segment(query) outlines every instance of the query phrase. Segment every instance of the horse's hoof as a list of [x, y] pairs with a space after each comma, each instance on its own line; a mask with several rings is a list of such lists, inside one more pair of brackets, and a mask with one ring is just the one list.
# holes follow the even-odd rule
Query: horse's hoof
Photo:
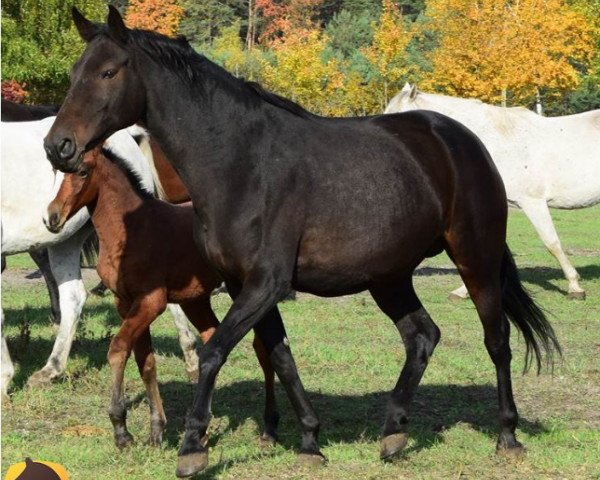
[[312, 468], [324, 466], [327, 462], [327, 459], [320, 453], [300, 453], [297, 457], [296, 464], [301, 467], [305, 467]]
[[27, 382], [27, 388], [35, 388], [46, 385], [50, 384], [55, 376], [43, 369], [37, 371], [30, 376]]
[[261, 448], [268, 448], [273, 446], [277, 444], [277, 439], [275, 435], [272, 435], [266, 432], [264, 432], [260, 435], [259, 439], [259, 443]]
[[197, 369], [191, 371], [187, 371], [188, 379], [189, 377], [189, 382], [192, 384], [196, 384], [198, 383], [199, 375], [199, 370]]
[[146, 443], [148, 446], [155, 447], [159, 447], [162, 442], [162, 432], [159, 434], [150, 434], [150, 435]]
[[522, 459], [526, 452], [525, 446], [516, 441], [517, 445], [510, 447], [502, 446], [498, 446], [496, 450], [497, 454], [504, 457], [508, 459], [517, 460]]
[[193, 453], [178, 457], [176, 476], [179, 478], [189, 477], [201, 471], [207, 467], [208, 463], [208, 451], [201, 452]]
[[456, 303], [461, 302], [467, 298], [469, 297], [463, 297], [453, 292], [452, 292], [448, 295], [448, 298], [451, 302]]
[[403, 450], [407, 444], [408, 440], [408, 435], [405, 433], [398, 433], [390, 435], [383, 438], [380, 443], [380, 460], [389, 460]]
[[569, 291], [568, 294], [568, 298], [574, 300], [585, 300], [586, 298], [586, 292], [584, 291]]
[[126, 433], [115, 437], [115, 443], [117, 447], [119, 450], [123, 450], [133, 444], [134, 442], [133, 436], [128, 432]]

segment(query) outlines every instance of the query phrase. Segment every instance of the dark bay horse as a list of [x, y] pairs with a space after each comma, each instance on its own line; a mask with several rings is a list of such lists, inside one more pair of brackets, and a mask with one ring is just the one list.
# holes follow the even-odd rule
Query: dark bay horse
[[[126, 407], [123, 392], [124, 370], [132, 349], [145, 386], [151, 413], [151, 425], [150, 444], [160, 444], [166, 420], [156, 378], [156, 369], [150, 334], [150, 325], [165, 309], [168, 303], [177, 303], [199, 332], [204, 344], [214, 333], [219, 323], [210, 306], [210, 293], [221, 283], [221, 279], [203, 260], [193, 241], [193, 213], [191, 204], [174, 205], [158, 200], [142, 186], [138, 177], [120, 157], [109, 150], [97, 147], [85, 155], [77, 173], [65, 174], [57, 194], [48, 207], [48, 230], [58, 233], [67, 221], [82, 208], [88, 209], [100, 243], [97, 271], [105, 285], [114, 293], [117, 310], [123, 321], [121, 328], [111, 341], [108, 356], [113, 378], [112, 397], [109, 415], [113, 424], [115, 443], [121, 449], [134, 440], [126, 426]], [[264, 442], [275, 442], [278, 417], [274, 393], [274, 372], [266, 351], [259, 339], [255, 336], [254, 347], [265, 376], [266, 395], [265, 416], [265, 431], [261, 437]]]
[[379, 307], [397, 326], [406, 350], [406, 360], [387, 406], [380, 456], [388, 459], [406, 446], [409, 405], [441, 333], [418, 299], [412, 284], [412, 272], [424, 258], [446, 251], [454, 261], [472, 297], [483, 326], [484, 342], [497, 371], [500, 424], [498, 451], [516, 453], [523, 448], [514, 435], [518, 417], [511, 386], [508, 318], [520, 331], [527, 346], [527, 365], [535, 357], [539, 369], [542, 351], [561, 351], [550, 323], [521, 286], [513, 258], [505, 243], [507, 213], [505, 189], [485, 147], [472, 132], [446, 116], [425, 111], [361, 118], [334, 119], [314, 116], [294, 103], [234, 77], [193, 50], [183, 38], [172, 39], [145, 31], [127, 29], [116, 9], [110, 7], [107, 25], [93, 24], [74, 9], [75, 25], [88, 46], [72, 69], [70, 90], [44, 145], [54, 167], [71, 173], [79, 170], [83, 154], [116, 129], [140, 121], [160, 145], [190, 193], [195, 211], [194, 238], [203, 255], [224, 277], [235, 302], [201, 353], [201, 374], [178, 460], [177, 476], [189, 476], [207, 466], [208, 452], [204, 442], [215, 378], [233, 348], [253, 327], [263, 343], [301, 423], [302, 437], [299, 461], [320, 464], [324, 459], [318, 445], [319, 421], [299, 378], [277, 305], [290, 287], [328, 297], [369, 290]]

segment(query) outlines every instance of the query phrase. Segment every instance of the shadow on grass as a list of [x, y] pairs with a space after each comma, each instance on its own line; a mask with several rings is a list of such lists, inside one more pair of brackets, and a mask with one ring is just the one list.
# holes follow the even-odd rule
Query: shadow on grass
[[[566, 295], [568, 291], [551, 282], [564, 280], [564, 286], [567, 287], [567, 282], [561, 269], [550, 267], [535, 267], [522, 267], [518, 268], [519, 274], [522, 281], [537, 285], [546, 290], [553, 291]], [[450, 267], [422, 267], [416, 270], [415, 275], [420, 276], [449, 275], [458, 275], [457, 269]], [[581, 276], [582, 282], [600, 279], [600, 265], [585, 265], [576, 269]]]
[[[413, 401], [408, 430], [413, 442], [405, 453], [418, 452], [444, 441], [444, 431], [458, 424], [467, 424], [489, 437], [490, 451], [494, 448], [499, 430], [497, 397], [495, 385], [421, 385]], [[336, 395], [317, 392], [308, 392], [309, 397], [322, 422], [320, 438], [321, 445], [367, 441], [377, 442], [380, 437], [389, 392], [375, 392], [362, 395]], [[223, 435], [236, 430], [250, 418], [262, 427], [263, 385], [258, 381], [242, 381], [219, 387], [215, 392], [212, 404], [213, 412], [210, 434], [210, 446], [216, 446]], [[165, 444], [172, 448], [178, 448], [185, 428], [185, 415], [193, 400], [195, 386], [179, 382], [169, 382], [159, 385], [168, 422], [163, 438]], [[282, 388], [278, 385], [277, 398], [282, 419], [279, 429], [279, 443], [286, 449], [298, 450], [300, 441], [300, 430], [294, 414]], [[212, 478], [232, 463], [244, 462], [243, 458], [215, 464], [216, 451], [211, 462], [212, 466], [193, 478]], [[536, 435], [548, 431], [541, 423], [520, 418], [519, 429], [529, 435]], [[129, 405], [144, 401], [144, 396], [141, 392]], [[269, 456], [268, 450], [261, 456]]]

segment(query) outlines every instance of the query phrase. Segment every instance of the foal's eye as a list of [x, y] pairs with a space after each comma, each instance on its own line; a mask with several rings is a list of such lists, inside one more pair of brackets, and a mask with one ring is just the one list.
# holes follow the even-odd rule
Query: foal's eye
[[109, 69], [102, 73], [102, 78], [105, 79], [110, 79], [114, 77], [116, 75], [117, 71], [116, 69]]
[[86, 178], [88, 176], [89, 172], [86, 170], [81, 170], [78, 172], [78, 176], [82, 178]]

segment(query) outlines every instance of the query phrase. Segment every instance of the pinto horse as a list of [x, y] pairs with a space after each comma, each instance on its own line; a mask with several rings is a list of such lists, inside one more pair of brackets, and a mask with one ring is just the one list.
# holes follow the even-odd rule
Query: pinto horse
[[318, 445], [319, 420], [301, 383], [277, 305], [291, 287], [327, 297], [369, 290], [379, 307], [397, 326], [406, 350], [405, 362], [387, 407], [379, 457], [386, 459], [399, 453], [407, 443], [408, 408], [441, 333], [419, 300], [412, 284], [413, 271], [424, 258], [446, 251], [454, 261], [472, 297], [483, 326], [484, 341], [497, 373], [501, 430], [496, 448], [503, 452], [519, 452], [523, 448], [514, 435], [518, 419], [511, 384], [508, 317], [521, 332], [527, 346], [526, 365], [535, 357], [539, 370], [542, 352], [561, 351], [551, 325], [523, 288], [506, 241], [507, 206], [504, 185], [485, 147], [471, 131], [445, 115], [424, 111], [360, 118], [325, 118], [313, 115], [294, 103], [233, 76], [193, 50], [184, 38], [173, 39], [146, 31], [127, 29], [118, 11], [110, 6], [107, 25], [94, 24], [73, 9], [74, 22], [87, 47], [72, 69], [70, 91], [45, 142], [48, 158], [56, 168], [69, 172], [79, 171], [84, 153], [116, 129], [140, 121], [155, 138], [189, 191], [194, 207], [194, 238], [205, 259], [222, 275], [235, 302], [201, 353], [201, 373], [178, 459], [177, 476], [188, 476], [207, 467], [208, 455], [205, 439], [215, 378], [235, 345], [253, 328], [264, 345], [301, 423], [302, 437], [299, 461], [312, 464], [325, 462]]
[[[179, 304], [199, 332], [204, 343], [209, 340], [219, 323], [210, 306], [210, 293], [221, 283], [221, 279], [204, 262], [192, 241], [193, 214], [191, 204], [172, 205], [154, 198], [153, 194], [145, 190], [135, 172], [118, 155], [98, 147], [86, 155], [76, 173], [65, 174], [56, 196], [49, 205], [47, 227], [52, 232], [59, 233], [67, 221], [83, 208], [89, 210], [100, 244], [97, 271], [105, 285], [114, 293], [117, 310], [123, 321], [121, 328], [111, 341], [108, 356], [113, 378], [112, 397], [109, 415], [113, 424], [115, 443], [120, 448], [127, 446], [133, 439], [126, 426], [126, 407], [123, 392], [123, 378], [127, 361], [132, 349], [147, 393], [151, 414], [151, 431], [149, 443], [155, 445], [160, 444], [166, 420], [156, 378], [156, 369], [150, 334], [150, 325], [166, 308], [167, 302]], [[254, 347], [265, 376], [266, 394], [265, 431], [261, 437], [262, 441], [275, 441], [278, 418], [274, 393], [274, 372], [260, 339], [255, 338]]]

